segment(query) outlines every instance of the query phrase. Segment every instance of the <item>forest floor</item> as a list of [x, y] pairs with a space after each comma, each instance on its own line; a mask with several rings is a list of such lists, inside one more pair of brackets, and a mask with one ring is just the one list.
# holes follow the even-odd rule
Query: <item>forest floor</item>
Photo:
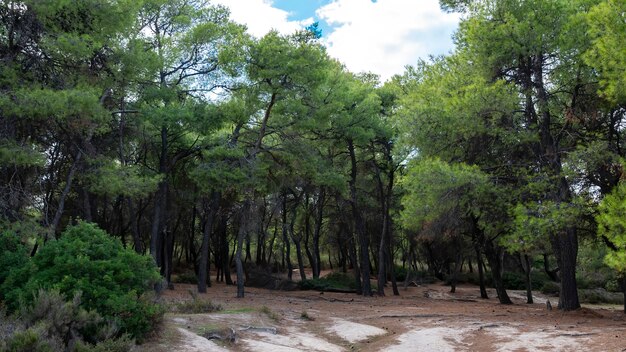
[[[213, 282], [207, 293], [196, 296], [200, 300], [209, 300], [224, 307], [221, 311], [204, 314], [167, 313], [159, 331], [139, 348], [140, 352], [195, 351], [258, 351], [262, 352], [303, 351], [577, 351], [626, 351], [626, 315], [616, 306], [586, 306], [574, 312], [562, 312], [556, 309], [558, 298], [535, 293], [535, 304], [526, 304], [525, 291], [509, 291], [515, 305], [499, 305], [493, 289], [488, 291], [491, 298], [487, 300], [480, 299], [478, 287], [467, 285], [458, 286], [456, 294], [449, 293], [451, 287], [438, 283], [400, 289], [400, 296], [392, 296], [390, 287], [386, 289], [387, 296], [362, 297], [354, 294], [307, 291], [276, 291], [246, 287], [245, 298], [235, 299], [236, 287]], [[194, 285], [177, 284], [174, 290], [167, 290], [161, 297], [170, 304], [192, 299], [190, 292], [197, 292]], [[546, 310], [546, 299], [550, 300], [555, 309]], [[220, 336], [227, 339], [206, 339], [207, 336]]]

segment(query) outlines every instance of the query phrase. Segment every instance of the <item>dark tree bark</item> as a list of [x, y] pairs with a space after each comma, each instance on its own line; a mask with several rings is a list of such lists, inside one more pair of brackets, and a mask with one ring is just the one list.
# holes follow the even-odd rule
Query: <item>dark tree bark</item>
[[350, 201], [353, 215], [353, 219], [359, 246], [360, 261], [362, 281], [362, 295], [367, 296], [371, 296], [370, 271], [369, 248], [369, 239], [366, 232], [364, 219], [363, 219], [358, 201], [356, 185], [357, 171], [357, 164], [354, 145], [352, 140], [348, 138], [348, 151], [350, 155], [351, 165], [351, 170], [349, 184], [351, 197]]
[[319, 191], [317, 203], [317, 209], [315, 223], [315, 227], [313, 237], [313, 260], [312, 264], [313, 268], [313, 278], [319, 278], [321, 270], [320, 240], [322, 224], [323, 222], [323, 213], [325, 201], [325, 188], [321, 187]]
[[237, 240], [235, 260], [237, 277], [237, 298], [243, 298], [245, 293], [244, 290], [244, 276], [243, 265], [241, 255], [242, 257], [243, 244], [244, 238], [248, 230], [250, 210], [251, 206], [250, 202], [247, 199], [243, 204], [241, 211], [240, 218], [240, 222], [237, 236]]
[[525, 274], [525, 282], [527, 297], [527, 304], [533, 304], [532, 288], [531, 273], [532, 267], [530, 257], [526, 254], [520, 254], [520, 262], [523, 270]]
[[209, 278], [208, 268], [209, 262], [209, 245], [210, 237], [213, 227], [213, 222], [218, 210], [220, 195], [217, 191], [213, 191], [207, 205], [207, 209], [205, 210], [206, 218], [204, 226], [200, 257], [200, 262], [198, 270], [198, 293], [206, 293], [207, 289], [207, 282]]
[[482, 259], [482, 255], [480, 251], [479, 245], [475, 243], [474, 246], [476, 257], [477, 265], [479, 276], [480, 295], [482, 299], [487, 299], [489, 298], [486, 290], [485, 284], [484, 269], [484, 264]]
[[285, 250], [283, 253], [284, 255], [284, 259], [287, 265], [287, 269], [288, 279], [292, 281], [293, 268], [292, 263], [290, 258], [291, 254], [291, 245], [289, 240], [287, 214], [288, 209], [287, 208], [287, 193], [283, 191], [282, 208], [282, 231], [283, 243]]
[[[540, 112], [541, 119], [538, 123], [541, 150], [545, 167], [557, 181], [557, 187], [551, 196], [552, 200], [557, 204], [568, 203], [572, 198], [568, 182], [563, 175], [558, 143], [553, 136], [551, 129], [551, 114], [549, 108], [549, 100], [543, 79], [544, 75], [544, 57], [540, 55], [533, 59], [534, 85], [537, 97], [537, 106]], [[576, 265], [578, 250], [578, 236], [576, 226], [568, 225], [562, 232], [551, 234], [551, 243], [560, 269], [561, 287], [559, 301], [559, 309], [566, 310], [574, 310], [580, 308], [576, 279]]]
[[544, 253], [543, 256], [544, 270], [551, 280], [555, 282], [560, 282], [560, 277], [559, 279], [557, 272], [558, 274], [559, 269], [558, 267], [554, 269], [550, 269], [549, 256], [548, 254]]

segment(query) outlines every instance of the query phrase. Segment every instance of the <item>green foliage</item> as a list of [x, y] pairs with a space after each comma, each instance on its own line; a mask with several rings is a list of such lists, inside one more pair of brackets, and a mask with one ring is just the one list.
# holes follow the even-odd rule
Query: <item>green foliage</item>
[[298, 284], [301, 290], [310, 290], [325, 291], [329, 289], [351, 290], [355, 290], [355, 281], [353, 276], [349, 274], [340, 272], [334, 272], [322, 277], [317, 279], [313, 279], [301, 280]]
[[44, 160], [41, 154], [33, 149], [32, 147], [20, 145], [12, 141], [4, 141], [0, 140], [0, 165], [5, 166], [9, 165], [25, 167], [32, 166], [43, 166]]
[[0, 351], [5, 352], [58, 352], [63, 351], [62, 345], [57, 341], [52, 341], [43, 337], [42, 336], [42, 332], [36, 328], [30, 328], [26, 330], [16, 332], [5, 340], [0, 343]]
[[402, 220], [404, 228], [419, 230], [425, 222], [432, 221], [438, 217], [456, 208], [461, 204], [467, 204], [472, 198], [472, 191], [488, 181], [478, 168], [464, 164], [450, 164], [438, 159], [419, 159], [411, 162], [407, 169], [406, 175], [402, 181], [402, 185], [406, 189], [406, 193], [402, 201], [403, 205]]
[[579, 292], [581, 302], [585, 303], [594, 304], [605, 304], [624, 305], [624, 297], [622, 293], [618, 293], [608, 292], [603, 288], [596, 288], [592, 289], [580, 289]]
[[209, 300], [200, 299], [194, 291], [190, 290], [189, 292], [191, 295], [192, 299], [180, 302], [173, 305], [172, 307], [174, 311], [182, 313], [201, 314], [214, 312], [223, 310], [223, 308], [220, 304], [216, 304]]
[[616, 247], [616, 251], [609, 251], [605, 257], [605, 263], [612, 268], [622, 274], [626, 273], [626, 219], [624, 215], [626, 212], [626, 186], [621, 182], [613, 192], [605, 197], [601, 202], [596, 220], [598, 224], [598, 236], [604, 236]]
[[89, 190], [98, 195], [106, 195], [114, 197], [120, 195], [137, 199], [145, 197], [156, 190], [159, 182], [162, 180], [162, 176], [158, 175], [153, 176], [143, 175], [141, 170], [138, 166], [132, 165], [122, 165], [114, 163], [108, 163], [93, 169], [86, 177], [89, 183]]
[[106, 318], [114, 320], [120, 327], [121, 332], [128, 333], [134, 337], [140, 337], [152, 329], [162, 314], [163, 308], [148, 297], [147, 293], [160, 277], [151, 258], [139, 255], [130, 249], [124, 248], [120, 242], [92, 224], [83, 222], [67, 229], [58, 240], [50, 242], [43, 247], [32, 260], [32, 265], [11, 273], [2, 288], [9, 308], [15, 310], [19, 305], [28, 306], [32, 300], [33, 294], [41, 288], [57, 290], [66, 297], [71, 297], [81, 291], [81, 308], [96, 311]]
[[541, 291], [543, 294], [554, 295], [558, 295], [560, 291], [560, 285], [557, 283], [550, 281], [546, 281], [541, 287]]
[[48, 291], [40, 290], [34, 297], [33, 305], [23, 308], [18, 320], [13, 321], [13, 328], [9, 331], [0, 331], [0, 351], [66, 351], [71, 347], [70, 351], [115, 351], [124, 352], [132, 350], [135, 342], [129, 337], [112, 338], [118, 331], [117, 327], [106, 322], [100, 315], [93, 311], [86, 312], [80, 305], [80, 293], [77, 293], [71, 301], [66, 302], [63, 296], [57, 291]]
[[131, 338], [125, 335], [121, 337], [113, 339], [107, 339], [98, 343], [94, 345], [80, 342], [74, 347], [74, 352], [129, 352], [134, 350], [135, 346], [135, 341]]
[[[2, 269], [0, 272], [0, 288], [12, 271], [22, 268], [28, 265], [29, 257], [26, 246], [22, 242], [18, 235], [10, 231], [7, 231], [0, 233], [0, 266]], [[3, 290], [0, 290], [0, 300], [3, 300]]]
[[622, 102], [626, 101], [626, 93], [623, 88], [626, 83], [626, 74], [624, 68], [626, 65], [626, 49], [623, 44], [626, 40], [626, 22], [624, 21], [623, 14], [626, 10], [626, 5], [623, 1], [617, 0], [606, 0], [600, 2], [590, 10], [586, 17], [590, 28], [589, 33], [593, 42], [591, 49], [585, 55], [585, 61], [591, 66], [597, 68], [600, 73], [602, 92], [607, 98], [617, 102]]

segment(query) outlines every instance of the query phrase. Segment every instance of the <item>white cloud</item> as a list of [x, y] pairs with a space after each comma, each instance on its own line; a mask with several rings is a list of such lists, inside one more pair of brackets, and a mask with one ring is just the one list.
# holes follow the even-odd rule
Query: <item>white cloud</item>
[[273, 7], [272, 0], [213, 0], [213, 3], [223, 5], [231, 9], [231, 19], [239, 23], [245, 24], [248, 28], [248, 32], [257, 37], [261, 37], [273, 29], [283, 34], [291, 34], [296, 30], [312, 23], [314, 19], [310, 18], [299, 21], [292, 21], [288, 20], [289, 12]]
[[451, 35], [457, 26], [459, 19], [459, 14], [447, 14], [441, 11], [437, 0], [378, 0], [374, 3], [370, 0], [335, 0], [317, 10], [316, 15], [335, 29], [327, 34], [325, 41], [330, 55], [340, 60], [353, 72], [369, 71], [380, 75], [383, 80], [390, 78], [393, 74], [402, 73], [405, 66], [415, 64], [418, 58], [425, 58], [431, 54], [443, 54], [452, 48]]

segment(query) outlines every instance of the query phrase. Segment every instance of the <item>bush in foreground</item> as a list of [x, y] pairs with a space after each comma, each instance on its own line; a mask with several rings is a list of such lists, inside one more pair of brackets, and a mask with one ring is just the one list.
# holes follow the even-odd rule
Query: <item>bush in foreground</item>
[[162, 316], [164, 309], [153, 301], [150, 295], [151, 288], [161, 278], [151, 258], [137, 254], [130, 249], [124, 248], [120, 241], [112, 237], [92, 224], [82, 222], [65, 230], [59, 240], [49, 242], [25, 265], [12, 271], [0, 289], [10, 311], [15, 311], [20, 307], [29, 307], [39, 289], [57, 290], [67, 299], [72, 299], [77, 293], [81, 293], [81, 307], [87, 311], [95, 311], [103, 317], [119, 326], [120, 333], [126, 333], [135, 338], [139, 338], [152, 329]]

